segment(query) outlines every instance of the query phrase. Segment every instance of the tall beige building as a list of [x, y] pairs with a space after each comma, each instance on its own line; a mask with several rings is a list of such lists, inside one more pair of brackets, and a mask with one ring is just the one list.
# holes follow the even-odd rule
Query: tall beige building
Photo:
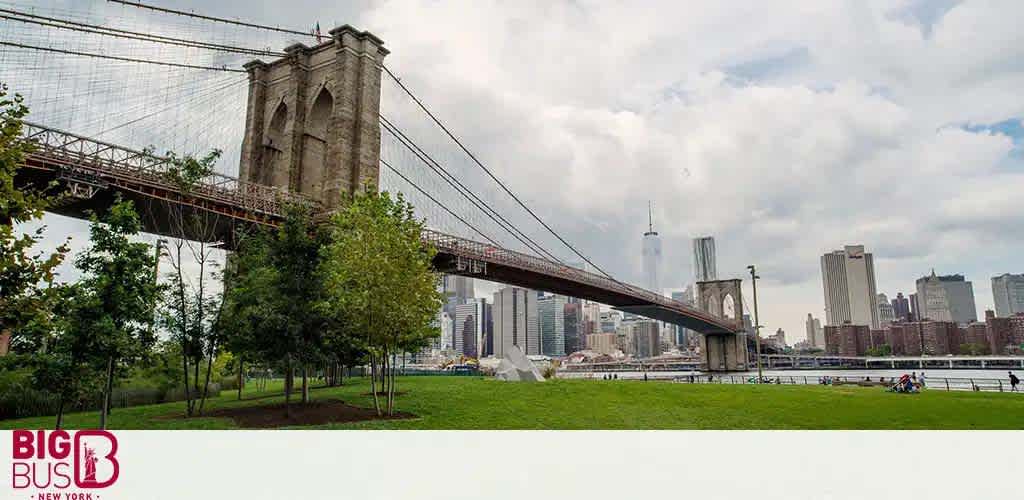
[[824, 348], [825, 346], [824, 332], [820, 321], [818, 318], [814, 318], [812, 314], [808, 313], [805, 324], [806, 330], [806, 336], [808, 344], [812, 347]]
[[497, 358], [504, 358], [507, 351], [514, 345], [520, 348], [523, 354], [530, 355], [541, 354], [541, 345], [538, 320], [537, 295], [536, 291], [515, 287], [505, 287], [494, 293], [494, 303], [492, 309], [494, 344], [494, 353]]
[[920, 319], [929, 319], [933, 321], [955, 322], [961, 324], [968, 324], [977, 320], [977, 315], [972, 282], [966, 280], [963, 275], [954, 275], [938, 276], [933, 269], [931, 274], [918, 279], [916, 283], [918, 299], [922, 309], [922, 315]]
[[991, 279], [996, 316], [1000, 317], [1010, 317], [1018, 313], [1024, 313], [1024, 274], [1013, 275], [1009, 273], [993, 277]]
[[660, 328], [658, 322], [653, 320], [642, 320], [635, 322], [633, 327], [634, 341], [634, 355], [641, 359], [659, 356], [661, 352], [659, 333]]
[[876, 285], [872, 254], [864, 252], [864, 245], [848, 245], [842, 250], [837, 250], [821, 256], [821, 265], [826, 313], [826, 324], [831, 325], [841, 325], [846, 323], [868, 326], [875, 329], [879, 328]]
[[586, 340], [589, 349], [602, 354], [612, 354], [617, 350], [616, 339], [616, 335], [611, 333], [599, 333], [595, 334], [587, 335]]

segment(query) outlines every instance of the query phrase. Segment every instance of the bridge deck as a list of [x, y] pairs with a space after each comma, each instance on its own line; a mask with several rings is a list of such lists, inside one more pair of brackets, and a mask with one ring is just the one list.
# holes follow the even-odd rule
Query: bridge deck
[[[277, 225], [287, 203], [315, 203], [300, 195], [218, 174], [214, 174], [187, 188], [175, 182], [169, 172], [172, 163], [166, 158], [27, 122], [22, 134], [35, 145], [17, 179], [20, 184], [48, 185], [52, 181], [87, 192], [85, 196], [62, 203], [53, 211], [82, 219], [90, 209], [101, 209], [112, 201], [115, 192], [134, 200], [142, 212], [146, 231], [156, 234], [200, 240], [220, 240], [229, 250], [235, 246], [237, 228], [254, 225]], [[500, 247], [429, 230], [422, 237], [439, 249], [435, 264], [440, 271], [464, 275], [601, 302], [621, 310], [683, 326], [705, 334], [735, 334], [734, 320], [721, 318], [650, 291], [576, 268]], [[207, 217], [211, 223], [204, 225], [207, 229], [200, 234], [173, 221], [169, 214], [181, 212], [191, 216]]]

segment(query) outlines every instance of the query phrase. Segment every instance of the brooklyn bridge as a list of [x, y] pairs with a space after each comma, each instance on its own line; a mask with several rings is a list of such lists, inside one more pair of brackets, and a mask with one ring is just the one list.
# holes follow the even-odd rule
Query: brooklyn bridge
[[[105, 18], [74, 16], [61, 12], [0, 9], [5, 29], [0, 44], [4, 78], [14, 91], [24, 92], [32, 113], [22, 135], [35, 146], [17, 180], [21, 185], [59, 185], [69, 195], [52, 211], [76, 218], [109, 205], [117, 195], [133, 200], [143, 213], [147, 233], [220, 242], [229, 250], [237, 245], [241, 232], [251, 227], [278, 225], [288, 204], [302, 204], [323, 215], [338, 207], [344, 198], [366, 188], [404, 192], [430, 227], [421, 237], [437, 247], [436, 270], [576, 297], [702, 332], [710, 370], [745, 369], [746, 350], [739, 279], [699, 284], [697, 306], [687, 305], [608, 275], [558, 230], [558, 222], [543, 219], [473, 153], [469, 145], [438, 117], [447, 113], [434, 110], [384, 62], [390, 50], [373, 34], [345, 25], [325, 33], [283, 29], [129, 3]], [[198, 154], [204, 149], [223, 148], [227, 159], [237, 159], [237, 174], [223, 168], [186, 188], [167, 175], [173, 161], [159, 150]], [[257, 30], [269, 41], [284, 37], [290, 42], [280, 51], [218, 40], [250, 40], [239, 34]], [[164, 34], [139, 28], [149, 16], [181, 17], [181, 26]], [[209, 230], [182, 234], [169, 213], [203, 217]], [[400, 103], [393, 112], [382, 110], [382, 95]], [[722, 316], [724, 300], [737, 304], [732, 317]], [[573, 259], [557, 258], [568, 249]], [[568, 262], [587, 262], [585, 270]]]

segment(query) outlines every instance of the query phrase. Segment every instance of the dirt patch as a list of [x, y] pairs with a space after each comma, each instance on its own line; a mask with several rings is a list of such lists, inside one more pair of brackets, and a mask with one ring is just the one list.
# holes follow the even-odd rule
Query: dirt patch
[[293, 402], [290, 418], [286, 417], [284, 403], [256, 406], [219, 409], [205, 414], [210, 417], [225, 417], [233, 419], [240, 427], [264, 429], [291, 426], [319, 425], [331, 423], [341, 423], [374, 420], [391, 420], [415, 418], [413, 414], [397, 412], [391, 416], [378, 417], [374, 409], [353, 406], [338, 400], [312, 401], [305, 405]]

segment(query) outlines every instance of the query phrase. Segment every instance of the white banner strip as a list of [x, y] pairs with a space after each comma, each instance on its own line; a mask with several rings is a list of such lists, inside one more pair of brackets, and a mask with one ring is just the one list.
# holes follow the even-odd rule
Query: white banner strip
[[[6, 431], [0, 451], [7, 459], [4, 489], [9, 498], [73, 500], [64, 493], [93, 495], [85, 498], [107, 500], [228, 498], [249, 499], [343, 498], [356, 500], [395, 499], [607, 499], [670, 498], [787, 500], [798, 499], [950, 499], [1019, 497], [1024, 434], [1017, 432], [876, 432], [553, 431], [115, 431], [119, 472], [116, 482], [105, 489], [13, 487], [12, 481], [25, 480], [21, 463], [34, 462], [40, 467], [55, 460], [17, 460], [13, 458], [14, 433]], [[82, 447], [94, 450], [97, 481], [109, 478], [108, 444], [85, 436]], [[38, 496], [57, 492], [58, 497]]]

